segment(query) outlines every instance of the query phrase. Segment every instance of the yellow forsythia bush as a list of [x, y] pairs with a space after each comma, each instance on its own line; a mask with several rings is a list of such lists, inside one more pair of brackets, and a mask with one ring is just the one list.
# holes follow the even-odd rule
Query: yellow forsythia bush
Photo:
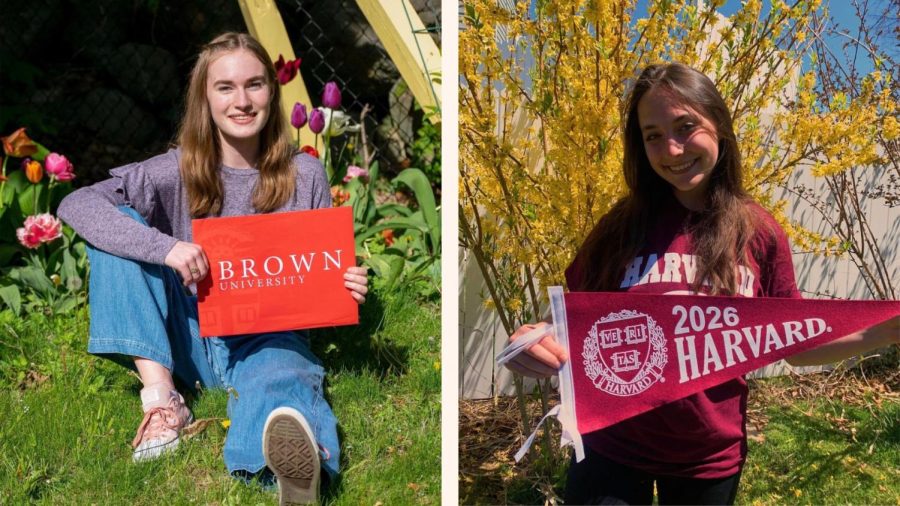
[[773, 190], [799, 168], [810, 167], [818, 176], [883, 162], [876, 147], [876, 134], [897, 137], [896, 98], [890, 94], [890, 73], [874, 72], [863, 80], [863, 88], [852, 100], [838, 92], [823, 104], [813, 72], [801, 74], [801, 61], [811, 53], [813, 14], [825, 15], [821, 1], [773, 2], [772, 8], [763, 14], [760, 0], [746, 0], [739, 11], [727, 19], [716, 11], [724, 1], [696, 2], [692, 0], [650, 1], [646, 13], [635, 13], [635, 1], [557, 0], [512, 3], [508, 9], [495, 0], [465, 0], [459, 52], [460, 92], [460, 244], [472, 253], [486, 279], [490, 305], [497, 308], [507, 330], [538, 317], [544, 300], [539, 287], [563, 283], [563, 271], [594, 224], [626, 190], [621, 174], [623, 104], [630, 81], [650, 62], [679, 61], [699, 69], [711, 77], [732, 109], [745, 168], [746, 186], [753, 196], [774, 213], [798, 248], [823, 252], [838, 249], [837, 239], [816, 234], [784, 220], [785, 202], [774, 201]]

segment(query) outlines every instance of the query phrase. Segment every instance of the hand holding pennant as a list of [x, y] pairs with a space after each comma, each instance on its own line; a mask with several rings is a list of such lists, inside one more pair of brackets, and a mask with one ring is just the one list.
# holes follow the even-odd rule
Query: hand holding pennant
[[560, 345], [554, 339], [551, 325], [545, 322], [541, 322], [535, 325], [525, 325], [515, 332], [510, 338], [511, 343], [496, 357], [498, 365], [504, 365], [508, 368], [525, 376], [534, 377], [549, 377], [557, 374], [561, 364], [567, 360], [567, 355]]
[[550, 287], [550, 297], [556, 338], [572, 359], [564, 363], [559, 373], [561, 400], [558, 417], [563, 427], [563, 443], [575, 445], [577, 461], [583, 459], [581, 436], [725, 382], [783, 358], [813, 348], [900, 315], [900, 301], [850, 301], [634, 294], [626, 293], [562, 293], [561, 287]]
[[345, 285], [344, 273], [355, 264], [352, 209], [348, 206], [328, 209], [193, 220], [193, 240], [202, 246], [209, 259], [209, 275], [198, 284], [198, 310], [201, 336], [224, 336], [354, 324], [358, 323], [358, 305]]

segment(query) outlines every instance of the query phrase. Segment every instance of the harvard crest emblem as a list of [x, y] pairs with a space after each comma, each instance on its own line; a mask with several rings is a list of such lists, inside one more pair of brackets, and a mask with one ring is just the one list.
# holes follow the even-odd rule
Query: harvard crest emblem
[[662, 330], [649, 315], [630, 310], [623, 310], [617, 313], [611, 313], [594, 324], [585, 339], [582, 355], [586, 374], [598, 389], [616, 396], [632, 396], [644, 391], [658, 381], [664, 382], [663, 369], [667, 362], [666, 339]]

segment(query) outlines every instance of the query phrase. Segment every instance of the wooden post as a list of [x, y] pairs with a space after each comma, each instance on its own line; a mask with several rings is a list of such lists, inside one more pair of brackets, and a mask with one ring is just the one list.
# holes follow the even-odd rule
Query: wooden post
[[[239, 5], [250, 34], [260, 42], [266, 50], [274, 63], [281, 54], [287, 62], [296, 58], [280, 13], [274, 0], [238, 0]], [[301, 74], [289, 83], [281, 86], [282, 98], [282, 108], [288, 121], [294, 105], [297, 101], [306, 104], [309, 111], [314, 105], [311, 100]], [[316, 136], [305, 126], [300, 132], [300, 145], [310, 145], [322, 150], [321, 139], [316, 146]], [[295, 129], [289, 125], [293, 138], [295, 138]]]
[[441, 57], [439, 49], [425, 29], [424, 25], [408, 0], [355, 0], [378, 36], [380, 40], [419, 104], [426, 111], [435, 110], [436, 114], [430, 117], [434, 123], [440, 122], [441, 72]]

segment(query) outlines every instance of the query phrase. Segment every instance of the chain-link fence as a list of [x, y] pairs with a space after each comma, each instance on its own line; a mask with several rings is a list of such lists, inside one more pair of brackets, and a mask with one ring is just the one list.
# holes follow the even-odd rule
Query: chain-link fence
[[[0, 136], [24, 125], [32, 137], [56, 151], [66, 154], [76, 167], [79, 185], [105, 178], [110, 168], [161, 153], [174, 139], [182, 109], [183, 92], [199, 47], [222, 31], [247, 31], [237, 0], [136, 0], [130, 3], [119, 0], [6, 0], [0, 22]], [[365, 118], [371, 149], [388, 172], [418, 162], [414, 139], [423, 122], [423, 113], [414, 106], [412, 97], [371, 27], [353, 0], [328, 1], [279, 0], [277, 4], [297, 56], [303, 59], [300, 71], [315, 102], [326, 81], [336, 81], [344, 92], [344, 109], [358, 120], [366, 103], [372, 108]], [[438, 0], [411, 2], [439, 44], [440, 4]]]
[[[370, 151], [380, 163], [390, 174], [413, 164], [426, 171], [434, 182], [439, 175], [427, 169], [435, 163], [421, 148], [422, 138], [430, 134], [439, 136], [439, 131], [425, 124], [424, 113], [415, 103], [413, 97], [374, 31], [354, 0], [335, 0], [328, 2], [312, 0], [279, 0], [277, 3], [297, 56], [303, 59], [300, 70], [313, 101], [318, 103], [318, 97], [327, 81], [336, 81], [344, 92], [342, 106], [358, 121], [365, 106], [369, 106], [370, 110], [363, 119]], [[440, 0], [411, 0], [412, 5], [435, 42], [440, 46]], [[399, 26], [413, 28], [407, 21], [401, 18]], [[340, 151], [345, 145], [340, 144], [333, 149]], [[440, 72], [440, 69], [426, 69], [430, 72]]]

